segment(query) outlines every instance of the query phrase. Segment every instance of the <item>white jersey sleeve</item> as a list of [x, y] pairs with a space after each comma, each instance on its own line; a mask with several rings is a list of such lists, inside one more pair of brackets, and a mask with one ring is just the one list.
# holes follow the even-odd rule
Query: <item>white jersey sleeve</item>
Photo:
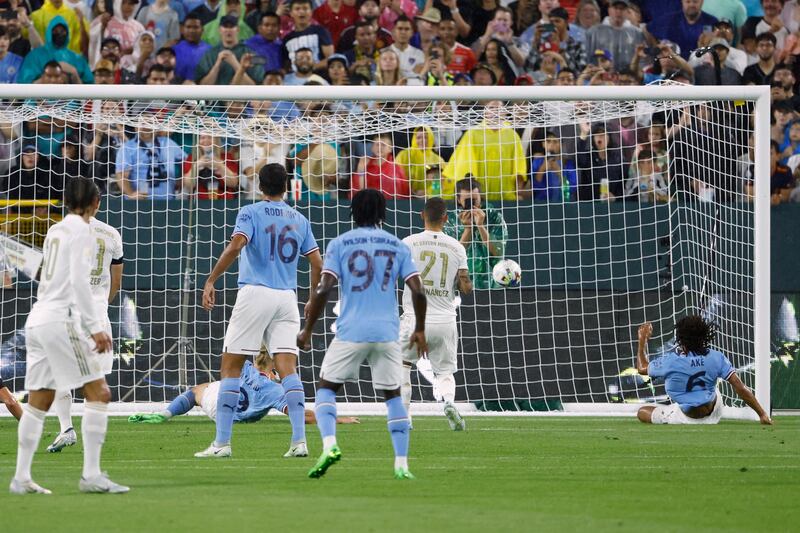
[[[427, 298], [427, 305], [426, 322], [434, 323], [441, 322], [450, 322], [456, 318], [456, 308], [455, 303], [457, 275], [458, 271], [468, 268], [466, 251], [463, 245], [455, 239], [441, 232], [426, 231], [409, 236], [404, 241], [412, 251], [414, 262], [418, 266]], [[410, 291], [405, 287], [403, 295], [403, 314], [414, 314]]]
[[111, 284], [111, 266], [112, 262], [121, 260], [123, 256], [123, 246], [121, 237], [118, 231], [111, 226], [92, 217], [90, 224], [97, 248], [91, 275], [90, 282], [92, 289], [92, 295], [103, 317], [107, 314], [108, 300]]

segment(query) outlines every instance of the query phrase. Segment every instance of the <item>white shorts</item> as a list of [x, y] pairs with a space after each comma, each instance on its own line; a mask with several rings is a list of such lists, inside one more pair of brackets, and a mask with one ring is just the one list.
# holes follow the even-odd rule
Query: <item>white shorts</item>
[[296, 338], [300, 328], [300, 319], [295, 292], [290, 290], [277, 290], [262, 286], [247, 285], [239, 289], [225, 336], [223, 351], [228, 354], [247, 355], [258, 355], [263, 344], [267, 346], [271, 354], [284, 353], [297, 354]]
[[[458, 335], [457, 324], [454, 319], [451, 323], [440, 323], [426, 324], [425, 333], [428, 349], [428, 356], [434, 375], [443, 375], [454, 374], [457, 370], [457, 349]], [[404, 361], [414, 363], [418, 360], [416, 347], [409, 349], [408, 344], [416, 323], [415, 317], [403, 317], [400, 329], [400, 345], [403, 352]]]
[[651, 420], [653, 424], [665, 424], [676, 425], [680, 424], [693, 425], [702, 425], [717, 424], [721, 419], [723, 408], [723, 401], [717, 394], [715, 406], [711, 414], [706, 417], [697, 419], [686, 416], [680, 408], [680, 406], [676, 403], [664, 406], [660, 405], [655, 408], [651, 415]]
[[[113, 348], [105, 353], [98, 353], [96, 350], [96, 346], [90, 334], [87, 333], [88, 337], [88, 342], [91, 347], [91, 351], [92, 355], [98, 357], [104, 374], [110, 374], [112, 370], [114, 358], [113, 352]], [[111, 324], [107, 316], [104, 317], [103, 330], [109, 337], [112, 341], [112, 348], [113, 346], [113, 337]]]
[[80, 326], [71, 321], [49, 323], [25, 328], [27, 353], [25, 386], [27, 390], [51, 389], [64, 390], [79, 388], [89, 382], [104, 378], [107, 365], [105, 361], [111, 354], [97, 354], [93, 349], [93, 342], [84, 333]]
[[361, 364], [366, 360], [370, 366], [374, 388], [378, 390], [394, 390], [400, 387], [402, 380], [402, 355], [398, 342], [370, 343], [358, 343], [342, 341], [335, 337], [326, 353], [321, 366], [320, 373], [321, 378], [333, 383], [358, 382]]
[[204, 391], [202, 401], [200, 402], [200, 406], [204, 413], [212, 420], [216, 420], [217, 407], [217, 403], [220, 384], [220, 381], [215, 381], [208, 384]]

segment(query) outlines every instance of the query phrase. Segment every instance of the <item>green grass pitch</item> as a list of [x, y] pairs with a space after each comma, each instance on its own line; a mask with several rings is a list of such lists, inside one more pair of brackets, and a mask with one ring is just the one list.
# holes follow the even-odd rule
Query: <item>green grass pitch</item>
[[[392, 451], [384, 419], [372, 416], [356, 426], [338, 426], [343, 458], [321, 481], [305, 478], [315, 458], [287, 459], [280, 457], [288, 446], [289, 426], [287, 418], [272, 416], [256, 424], [234, 426], [234, 458], [216, 460], [193, 459], [192, 454], [206, 447], [213, 437], [213, 424], [202, 417], [182, 418], [160, 425], [133, 425], [120, 418], [111, 418], [102, 464], [114, 480], [133, 487], [128, 495], [81, 495], [76, 487], [82, 458], [80, 443], [56, 455], [43, 452], [57, 431], [57, 421], [49, 417], [34, 465], [34, 479], [55, 493], [51, 496], [13, 496], [4, 492], [15, 468], [16, 422], [8, 418], [0, 419], [0, 528], [4, 531], [362, 531], [484, 531], [787, 531], [800, 529], [800, 417], [779, 417], [773, 427], [731, 421], [708, 427], [647, 427], [633, 419], [484, 417], [468, 418], [468, 432], [452, 433], [443, 418], [417, 417], [413, 424], [410, 465], [417, 481], [397, 481], [392, 478]], [[316, 426], [308, 427], [310, 450], [314, 457], [321, 450]]]

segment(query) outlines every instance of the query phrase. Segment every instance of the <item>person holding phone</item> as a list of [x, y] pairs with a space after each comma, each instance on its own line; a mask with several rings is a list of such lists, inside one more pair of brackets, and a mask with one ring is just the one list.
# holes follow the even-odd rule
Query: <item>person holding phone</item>
[[564, 60], [568, 69], [574, 71], [582, 71], [587, 63], [586, 51], [583, 42], [577, 40], [569, 34], [569, 15], [566, 9], [558, 7], [551, 10], [549, 16], [549, 22], [537, 25], [532, 42], [530, 44], [530, 50], [526, 58], [526, 66], [529, 71], [539, 63], [542, 53], [546, 51], [558, 52]]
[[717, 22], [717, 18], [702, 11], [703, 0], [681, 0], [681, 10], [673, 13], [669, 13], [655, 18], [647, 25], [647, 29], [655, 40], [668, 40], [678, 45], [681, 57], [688, 59], [691, 51], [696, 48], [698, 41], [704, 33], [710, 34], [713, 27]]
[[493, 40], [499, 41], [507, 48], [509, 57], [513, 62], [516, 67], [523, 67], [525, 63], [525, 55], [519, 45], [518, 40], [514, 37], [513, 24], [513, 15], [510, 9], [503, 7], [498, 7], [495, 11], [492, 19], [487, 25], [483, 35], [474, 42], [472, 46], [473, 51], [477, 57], [482, 56], [489, 42]]

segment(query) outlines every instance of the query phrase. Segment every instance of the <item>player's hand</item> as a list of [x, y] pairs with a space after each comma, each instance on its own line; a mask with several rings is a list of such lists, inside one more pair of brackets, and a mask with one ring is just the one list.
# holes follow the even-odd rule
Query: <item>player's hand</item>
[[215, 304], [215, 289], [214, 285], [210, 283], [206, 283], [204, 287], [202, 301], [202, 305], [205, 310], [211, 311]]
[[427, 358], [428, 348], [425, 336], [424, 331], [416, 331], [411, 335], [408, 347], [411, 349], [416, 345], [417, 354], [419, 358]]
[[311, 349], [311, 333], [303, 329], [298, 333], [297, 338], [297, 346], [302, 350], [307, 351]]
[[465, 226], [471, 226], [472, 222], [472, 211], [462, 210], [459, 214], [459, 219], [461, 223]]
[[358, 417], [339, 417], [336, 421], [340, 424], [360, 424], [360, 421]]
[[642, 324], [638, 329], [638, 337], [640, 342], [647, 342], [650, 338], [652, 334], [652, 324], [649, 322]]
[[763, 425], [773, 425], [773, 422], [771, 418], [765, 413], [761, 415], [760, 414], [759, 420], [760, 418], [760, 423]]
[[91, 335], [95, 343], [96, 347], [96, 351], [99, 353], [104, 353], [112, 350], [112, 343], [111, 339], [107, 333], [100, 331], [102, 332], [95, 333]]

